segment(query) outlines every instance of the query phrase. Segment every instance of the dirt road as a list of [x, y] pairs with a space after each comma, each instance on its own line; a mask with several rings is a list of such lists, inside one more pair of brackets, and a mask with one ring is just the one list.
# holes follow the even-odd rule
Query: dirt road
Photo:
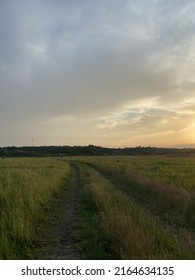
[[45, 221], [42, 227], [42, 235], [41, 241], [39, 245], [39, 249], [37, 251], [37, 259], [50, 259], [54, 260], [67, 259], [65, 260], [81, 259], [81, 254], [78, 249], [78, 240], [75, 239], [74, 230], [75, 225], [77, 218], [77, 211], [76, 207], [78, 196], [77, 192], [78, 184], [78, 178], [79, 178], [77, 165], [75, 163], [71, 163], [72, 173], [70, 185], [68, 189], [62, 190], [59, 197], [53, 199], [48, 215], [47, 221]]

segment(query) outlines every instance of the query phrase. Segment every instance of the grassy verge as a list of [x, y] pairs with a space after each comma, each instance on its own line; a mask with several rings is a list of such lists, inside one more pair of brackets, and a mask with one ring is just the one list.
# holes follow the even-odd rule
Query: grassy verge
[[68, 178], [70, 171], [69, 165], [66, 164], [54, 159], [45, 159], [6, 159], [1, 161], [0, 170], [0, 240], [0, 259], [18, 259], [31, 258], [31, 249], [38, 238], [37, 233], [37, 229], [52, 198], [59, 190], [63, 186], [65, 178]]
[[85, 193], [95, 209], [95, 212], [97, 216], [96, 220], [98, 220], [98, 225], [102, 230], [105, 239], [110, 246], [121, 259], [190, 259], [194, 257], [193, 252], [184, 246], [172, 235], [168, 232], [155, 220], [141, 208], [134, 203], [130, 201], [128, 197], [123, 193], [114, 188], [110, 181], [101, 176], [98, 172], [88, 167], [87, 170], [87, 178]]

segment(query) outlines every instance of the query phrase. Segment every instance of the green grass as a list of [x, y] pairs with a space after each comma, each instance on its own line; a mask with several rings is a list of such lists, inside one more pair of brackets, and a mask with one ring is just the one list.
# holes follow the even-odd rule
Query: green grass
[[31, 249], [37, 238], [37, 229], [43, 217], [44, 211], [48, 207], [51, 200], [55, 193], [58, 193], [60, 188], [65, 184], [65, 180], [69, 177], [70, 170], [69, 165], [56, 159], [45, 159], [41, 158], [25, 159], [0, 159], [0, 242], [0, 259], [12, 259], [31, 258]]
[[[100, 171], [130, 196], [147, 208], [168, 220], [172, 223], [180, 224], [181, 227], [185, 226], [194, 230], [195, 224], [195, 192], [194, 188], [195, 172], [195, 158], [173, 158], [140, 156], [142, 157], [106, 157], [102, 158], [100, 157], [84, 159], [86, 163], [91, 165]], [[159, 161], [163, 168], [157, 169]], [[187, 164], [189, 168], [185, 168]], [[158, 169], [158, 173], [154, 170]]]
[[88, 176], [86, 184], [85, 182], [87, 195], [94, 204], [96, 208], [96, 220], [98, 219], [105, 239], [117, 256], [122, 259], [189, 259], [193, 258], [193, 251], [186, 247], [177, 240], [177, 238], [172, 235], [167, 231], [150, 215], [130, 200], [125, 194], [113, 187], [110, 181], [104, 178], [100, 173], [87, 166]]
[[71, 171], [69, 161], [74, 162], [79, 169], [78, 187], [77, 222], [74, 227], [76, 237], [78, 241], [78, 250], [84, 251], [84, 259], [195, 259], [195, 157], [138, 156], [96, 156], [94, 157], [86, 157], [34, 158], [10, 158], [0, 159], [0, 259], [32, 259], [34, 250], [42, 237], [39, 233], [42, 224], [53, 218], [55, 223], [55, 210], [53, 216], [51, 215], [52, 207], [58, 207], [58, 202], [63, 203], [62, 199], [53, 199], [60, 198], [62, 188], [66, 197]]
[[[154, 219], [171, 235], [178, 240], [178, 242], [188, 250], [195, 252], [195, 193], [194, 186], [195, 172], [193, 172], [195, 167], [195, 157], [171, 157], [159, 156], [124, 156], [122, 157], [78, 157], [76, 160], [94, 168], [110, 181], [115, 188], [122, 191], [137, 207], [142, 208], [144, 212], [149, 214]], [[161, 168], [157, 168], [158, 164], [164, 166]]]
[[108, 259], [118, 259], [119, 257], [111, 248], [110, 244], [106, 239], [104, 234], [102, 231], [101, 222], [99, 214], [99, 210], [92, 198], [91, 194], [88, 189], [89, 179], [90, 181], [90, 175], [88, 167], [84, 165], [79, 165], [79, 196], [77, 208], [78, 212], [77, 228], [76, 233], [78, 240], [80, 240], [79, 245], [79, 249], [82, 253], [82, 259], [96, 259], [94, 260], [103, 259], [101, 260]]
[[103, 167], [115, 167], [119, 169], [124, 172], [129, 172], [136, 171], [140, 174], [145, 175], [149, 177], [157, 180], [163, 183], [176, 186], [179, 188], [184, 188], [189, 191], [195, 191], [195, 156], [178, 157], [168, 156], [106, 156], [104, 157], [100, 156], [95, 157], [77, 157], [77, 160], [84, 162], [88, 162], [97, 164]]

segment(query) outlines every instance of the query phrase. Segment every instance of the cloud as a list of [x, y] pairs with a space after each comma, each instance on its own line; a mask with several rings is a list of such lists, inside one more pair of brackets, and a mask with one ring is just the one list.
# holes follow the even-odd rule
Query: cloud
[[[192, 123], [195, 102], [193, 98], [195, 86], [194, 74], [195, 68], [194, 32], [195, 24], [193, 19], [195, 8], [194, 1], [171, 1], [153, 0], [148, 6], [148, 1], [139, 1], [126, 0], [122, 3], [118, 1], [90, 1], [66, 1], [26, 0], [12, 1], [8, 0], [0, 2], [0, 35], [2, 39], [0, 43], [0, 125], [2, 131], [6, 131], [7, 139], [14, 138], [18, 131], [28, 138], [33, 132], [45, 139], [54, 136], [61, 138], [65, 137], [62, 131], [63, 125], [69, 133], [72, 140], [82, 134], [82, 143], [91, 139], [102, 142], [107, 141], [105, 130], [109, 133], [113, 130], [113, 139], [125, 138], [131, 129], [135, 134], [148, 130], [154, 133], [179, 130], [180, 131]], [[184, 112], [181, 118], [180, 113], [185, 105], [191, 99], [191, 116]]]

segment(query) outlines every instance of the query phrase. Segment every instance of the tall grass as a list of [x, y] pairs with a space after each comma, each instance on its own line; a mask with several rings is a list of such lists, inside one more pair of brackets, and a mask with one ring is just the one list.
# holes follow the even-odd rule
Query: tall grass
[[53, 195], [58, 192], [65, 182], [64, 180], [69, 177], [70, 169], [68, 165], [57, 160], [53, 159], [42, 159], [5, 159], [0, 161], [0, 259], [13, 259], [30, 258], [30, 248], [36, 240], [36, 230], [43, 216], [44, 210], [48, 206]]
[[84, 157], [86, 158], [79, 157], [76, 159], [83, 162], [94, 163], [99, 165], [103, 167], [109, 167], [118, 168], [122, 171], [129, 172], [136, 171], [141, 175], [146, 176], [159, 181], [166, 184], [171, 185], [177, 186], [179, 188], [184, 188], [188, 191], [191, 192], [195, 191], [195, 156], [189, 157], [182, 157], [154, 156], [143, 156], [108, 156]]
[[89, 186], [91, 178], [89, 169], [86, 165], [79, 164], [79, 196], [78, 213], [78, 217], [77, 228], [76, 233], [80, 240], [82, 240], [79, 245], [79, 250], [83, 252], [83, 258], [86, 259], [117, 259], [120, 257], [111, 248], [109, 241], [105, 237], [104, 233], [102, 231], [101, 219], [99, 213], [99, 209], [95, 203], [89, 190]]
[[[137, 202], [165, 221], [171, 225], [182, 228], [184, 227], [194, 232], [195, 222], [195, 192], [193, 189], [193, 185], [189, 185], [186, 188], [187, 182], [183, 188], [181, 185], [174, 185], [175, 179], [170, 183], [166, 183], [148, 173], [146, 173], [137, 169], [132, 169], [132, 162], [134, 158], [128, 159], [125, 157], [117, 159], [107, 158], [103, 161], [97, 158], [88, 160], [87, 163], [98, 170], [109, 178], [114, 184]], [[148, 166], [143, 165], [143, 171], [154, 163], [154, 159], [148, 159]], [[183, 164], [177, 158], [177, 165]], [[146, 165], [147, 156], [144, 162]], [[186, 177], [188, 182], [188, 174], [187, 173]], [[139, 161], [143, 161], [142, 156]], [[168, 176], [165, 171], [164, 176]], [[177, 176], [174, 177], [180, 177], [179, 172]], [[164, 166], [166, 161], [164, 158]], [[140, 167], [141, 163], [139, 163]]]
[[101, 176], [97, 171], [88, 168], [90, 175], [88, 179], [88, 191], [94, 204], [97, 206], [100, 217], [102, 228], [106, 237], [117, 254], [123, 259], [189, 259], [193, 257], [193, 253], [187, 249], [165, 230], [161, 227], [159, 223], [152, 218], [149, 214], [132, 202], [129, 199], [125, 194], [115, 189], [109, 181]]

